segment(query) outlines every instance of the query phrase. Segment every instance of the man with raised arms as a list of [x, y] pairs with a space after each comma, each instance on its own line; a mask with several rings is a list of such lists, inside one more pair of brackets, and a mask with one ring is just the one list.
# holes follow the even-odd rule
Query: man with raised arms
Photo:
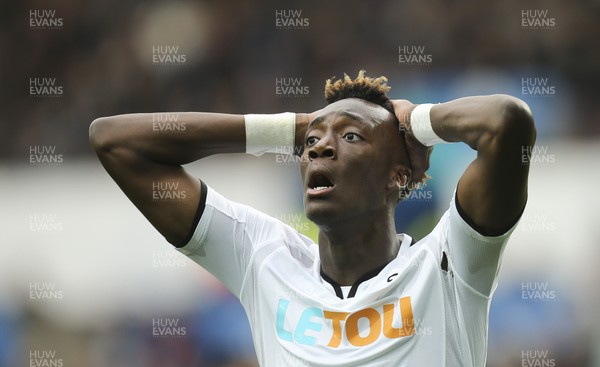
[[[181, 252], [216, 276], [242, 303], [250, 321], [259, 362], [263, 367], [296, 366], [485, 366], [490, 298], [495, 290], [502, 252], [524, 209], [527, 198], [528, 165], [522, 163], [522, 150], [530, 151], [535, 139], [535, 128], [529, 107], [517, 98], [505, 95], [467, 97], [439, 104], [414, 104], [406, 100], [388, 100], [387, 78], [368, 78], [362, 70], [356, 79], [327, 80], [325, 92], [327, 107], [309, 114], [241, 115], [209, 113], [178, 113], [178, 121], [186, 124], [184, 134], [157, 134], [152, 132], [152, 114], [135, 114], [98, 118], [90, 126], [90, 141], [109, 174], [158, 231]], [[301, 152], [301, 171], [306, 216], [319, 227], [318, 244], [274, 218], [226, 198], [183, 169], [182, 165], [214, 154], [275, 152], [283, 150]], [[431, 233], [416, 243], [409, 235], [395, 233], [394, 210], [415, 186], [425, 181], [432, 145], [446, 142], [463, 142], [478, 152], [476, 158], [463, 173], [449, 207]], [[172, 182], [187, 193], [185, 200], [157, 201], [152, 198], [152, 182]]]

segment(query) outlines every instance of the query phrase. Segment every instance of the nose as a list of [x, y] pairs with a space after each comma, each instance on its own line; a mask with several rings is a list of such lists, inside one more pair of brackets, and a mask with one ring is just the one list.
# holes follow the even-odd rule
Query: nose
[[336, 158], [336, 150], [332, 143], [330, 138], [325, 137], [321, 139], [315, 144], [311, 147], [308, 152], [308, 156], [311, 161], [317, 158]]

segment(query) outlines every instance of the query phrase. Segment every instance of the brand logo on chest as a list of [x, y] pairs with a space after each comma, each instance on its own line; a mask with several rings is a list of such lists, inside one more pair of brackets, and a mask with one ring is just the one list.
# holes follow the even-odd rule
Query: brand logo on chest
[[[366, 308], [353, 312], [343, 312], [326, 310], [316, 307], [308, 307], [299, 312], [287, 312], [291, 307], [289, 299], [279, 298], [276, 316], [276, 326], [278, 339], [306, 345], [317, 345], [317, 341], [321, 339], [328, 340], [327, 347], [338, 348], [341, 344], [343, 339], [347, 340], [349, 344], [359, 347], [370, 345], [382, 337], [393, 339], [409, 336], [415, 333], [411, 297], [400, 297], [397, 303], [391, 303], [372, 308]], [[400, 321], [401, 327], [393, 327], [395, 318]]]

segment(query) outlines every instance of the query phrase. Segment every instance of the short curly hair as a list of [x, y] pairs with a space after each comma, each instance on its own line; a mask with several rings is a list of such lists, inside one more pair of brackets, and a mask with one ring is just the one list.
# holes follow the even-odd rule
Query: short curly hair
[[360, 70], [357, 77], [353, 80], [345, 73], [344, 78], [333, 82], [331, 78], [327, 80], [325, 86], [325, 100], [330, 104], [343, 99], [350, 98], [360, 98], [374, 103], [383, 107], [393, 114], [394, 113], [392, 105], [387, 93], [392, 88], [387, 85], [388, 79], [384, 76], [373, 78], [365, 76], [365, 70]]
[[[344, 73], [344, 77], [335, 81], [331, 78], [326, 81], [324, 94], [326, 102], [330, 104], [343, 99], [352, 98], [357, 98], [369, 101], [382, 107], [394, 114], [393, 106], [387, 94], [392, 88], [387, 85], [388, 79], [384, 76], [380, 76], [376, 78], [365, 76], [365, 70], [360, 70], [357, 76], [354, 80]], [[425, 172], [419, 177], [412, 177], [406, 188], [400, 190], [399, 200], [402, 200], [410, 196], [410, 192], [414, 189], [419, 189], [425, 186], [427, 180], [431, 177]], [[428, 161], [432, 148], [427, 150], [426, 160]], [[407, 150], [407, 156], [411, 164], [412, 171], [412, 162]], [[400, 134], [404, 134], [402, 129]]]

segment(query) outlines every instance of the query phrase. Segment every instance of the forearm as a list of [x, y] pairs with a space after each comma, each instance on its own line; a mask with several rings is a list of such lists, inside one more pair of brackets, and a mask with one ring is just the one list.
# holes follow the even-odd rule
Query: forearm
[[505, 95], [492, 95], [490, 96], [478, 96], [462, 98], [433, 106], [430, 113], [432, 128], [439, 137], [448, 142], [464, 142], [477, 151], [499, 147], [489, 144], [492, 141], [500, 142], [500, 145], [508, 145], [518, 147], [533, 143], [534, 131], [531, 113], [527, 105], [519, 99]]
[[[244, 115], [192, 112], [182, 112], [180, 113], [149, 113], [120, 115], [96, 119], [90, 127], [90, 139], [97, 151], [110, 151], [119, 148], [124, 148], [152, 161], [166, 164], [181, 165], [218, 153], [245, 153], [246, 145]], [[307, 114], [296, 114], [296, 143], [301, 145], [308, 120]]]

